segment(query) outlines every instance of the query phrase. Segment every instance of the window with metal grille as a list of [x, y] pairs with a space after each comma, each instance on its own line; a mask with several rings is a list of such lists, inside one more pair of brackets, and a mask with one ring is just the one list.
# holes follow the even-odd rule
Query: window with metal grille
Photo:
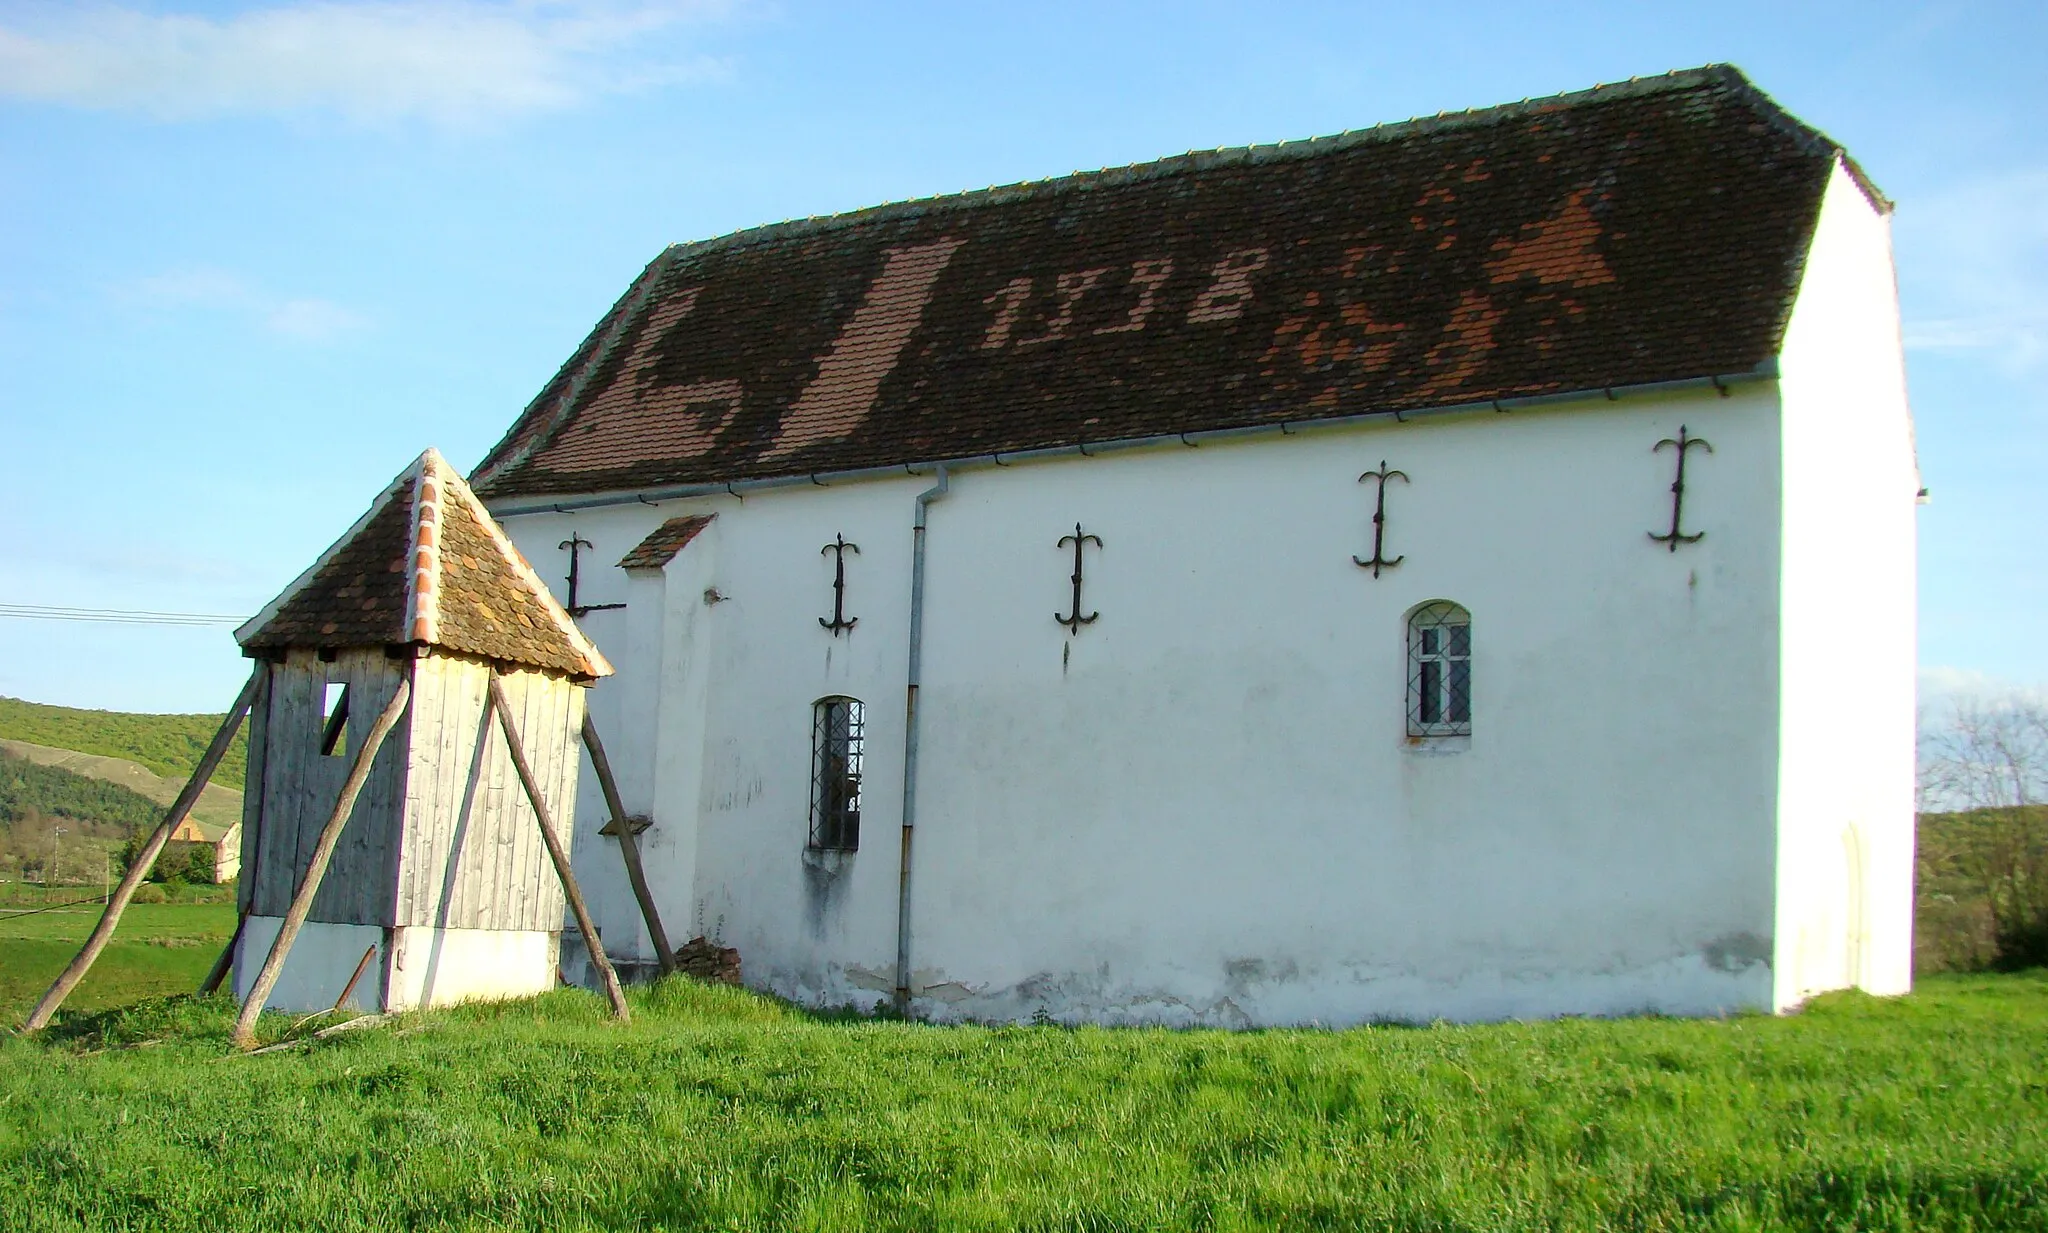
[[863, 748], [863, 703], [849, 697], [826, 697], [814, 703], [812, 796], [809, 844], [813, 849], [851, 851], [858, 849]]
[[1471, 625], [1468, 611], [1449, 601], [1435, 601], [1416, 608], [1408, 620], [1408, 734], [1419, 737], [1469, 735], [1471, 731]]

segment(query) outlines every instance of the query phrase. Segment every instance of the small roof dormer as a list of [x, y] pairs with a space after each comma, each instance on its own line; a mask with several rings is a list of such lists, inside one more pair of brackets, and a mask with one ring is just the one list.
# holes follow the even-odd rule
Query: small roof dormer
[[292, 648], [334, 649], [405, 645], [428, 647], [582, 679], [611, 675], [612, 667], [580, 630], [461, 477], [436, 450], [429, 449], [385, 488], [366, 513], [304, 573], [235, 633], [246, 655], [266, 656]]

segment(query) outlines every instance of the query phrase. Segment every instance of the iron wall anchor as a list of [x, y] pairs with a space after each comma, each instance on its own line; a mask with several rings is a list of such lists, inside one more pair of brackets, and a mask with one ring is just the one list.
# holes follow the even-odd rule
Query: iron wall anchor
[[623, 603], [615, 603], [595, 605], [584, 605], [578, 603], [580, 574], [580, 553], [582, 549], [594, 547], [591, 541], [581, 538], [579, 534], [572, 532], [571, 539], [561, 542], [558, 547], [569, 551], [571, 557], [567, 579], [567, 601], [564, 607], [571, 617], [579, 619], [591, 611], [622, 609], [627, 606]]
[[834, 612], [830, 621], [822, 617], [818, 618], [820, 625], [830, 630], [836, 638], [842, 630], [849, 630], [857, 624], [858, 618], [844, 618], [845, 567], [844, 562], [845, 553], [849, 550], [858, 555], [860, 550], [857, 544], [844, 540], [843, 534], [835, 533], [835, 542], [822, 546], [821, 553], [835, 553]]
[[1388, 468], [1387, 462], [1382, 460], [1379, 470], [1362, 473], [1358, 481], [1377, 480], [1375, 512], [1373, 516], [1373, 555], [1369, 560], [1353, 556], [1354, 563], [1362, 568], [1370, 568], [1375, 578], [1379, 577], [1382, 569], [1398, 566], [1405, 558], [1405, 553], [1390, 559], [1384, 557], [1383, 552], [1386, 521], [1386, 490], [1388, 481], [1396, 477], [1406, 483], [1410, 481], [1403, 471]]
[[1696, 543], [1704, 537], [1704, 531], [1688, 535], [1681, 532], [1682, 514], [1687, 455], [1692, 447], [1702, 447], [1710, 454], [1714, 452], [1713, 447], [1704, 439], [1689, 435], [1686, 426], [1682, 425], [1678, 437], [1660, 440], [1653, 448], [1653, 454], [1667, 446], [1673, 447], [1677, 452], [1676, 475], [1670, 490], [1673, 498], [1670, 529], [1666, 534], [1647, 533], [1654, 542], [1665, 544], [1669, 552], [1674, 553], [1680, 543]]
[[1056, 621], [1067, 628], [1070, 635], [1076, 634], [1080, 626], [1095, 622], [1100, 615], [1099, 611], [1080, 616], [1083, 581], [1083, 545], [1091, 542], [1100, 550], [1104, 542], [1096, 535], [1083, 533], [1081, 524], [1076, 522], [1074, 534], [1060, 537], [1055, 547], [1064, 547], [1072, 543], [1074, 555], [1074, 567], [1070, 578], [1072, 586], [1071, 613], [1065, 617], [1055, 613]]

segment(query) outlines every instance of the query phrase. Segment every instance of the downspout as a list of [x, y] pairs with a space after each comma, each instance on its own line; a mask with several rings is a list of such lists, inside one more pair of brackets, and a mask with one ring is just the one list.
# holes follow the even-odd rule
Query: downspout
[[913, 555], [909, 621], [905, 729], [905, 744], [901, 814], [901, 837], [894, 1006], [898, 1014], [908, 1015], [911, 1000], [910, 925], [912, 861], [919, 745], [919, 693], [921, 678], [926, 535], [929, 505], [949, 492], [949, 470], [943, 463], [937, 467], [935, 485], [917, 495], [913, 537]]

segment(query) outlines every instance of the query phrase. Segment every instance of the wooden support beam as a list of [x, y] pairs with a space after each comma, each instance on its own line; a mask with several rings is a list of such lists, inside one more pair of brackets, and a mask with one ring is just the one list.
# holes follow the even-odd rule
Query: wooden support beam
[[246, 914], [238, 914], [236, 928], [198, 990], [200, 995], [209, 995], [217, 991], [231, 967], [236, 949], [246, 924]]
[[571, 870], [568, 854], [562, 846], [547, 805], [532, 771], [514, 721], [501, 679], [494, 669], [488, 680], [489, 702], [505, 735], [515, 769], [536, 815], [543, 839], [593, 962], [598, 968], [614, 1017], [622, 1022], [630, 1021], [630, 1011], [616, 973], [608, 959]]
[[255, 1044], [254, 1025], [278, 979], [287, 954], [304, 923], [344, 826], [368, 777], [376, 753], [405, 710], [410, 700], [411, 682], [409, 673], [400, 676], [395, 693], [373, 724], [355, 758], [334, 809], [320, 833], [307, 868], [268, 955], [251, 988], [234, 1029], [233, 1038], [237, 1046], [246, 1050]]
[[44, 1028], [74, 988], [82, 981], [112, 936], [125, 909], [171, 835], [186, 818], [224, 756], [267, 676], [268, 665], [259, 661], [181, 793], [138, 854], [136, 860], [110, 896], [100, 920], [77, 955], [40, 1000], [24, 1023], [25, 1032]]
[[675, 971], [675, 958], [645, 877], [633, 824], [626, 814], [609, 762], [594, 724], [586, 711], [581, 728], [582, 741], [591, 758], [609, 813], [618, 832], [618, 838], [630, 885], [649, 930], [661, 973], [667, 976]]

